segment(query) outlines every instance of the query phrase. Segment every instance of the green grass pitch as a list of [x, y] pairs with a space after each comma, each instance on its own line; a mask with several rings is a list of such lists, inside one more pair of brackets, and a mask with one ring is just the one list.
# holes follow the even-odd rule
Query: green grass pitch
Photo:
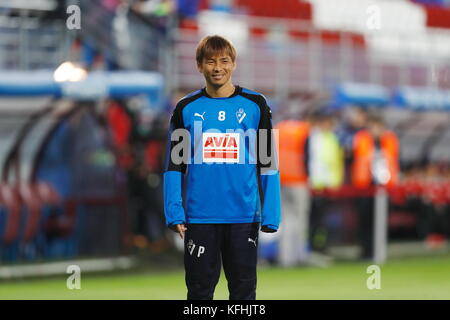
[[[371, 275], [365, 272], [370, 263], [356, 262], [338, 262], [326, 268], [300, 267], [292, 268], [266, 267], [259, 267], [258, 272], [257, 298], [274, 300], [307, 299], [450, 299], [450, 255], [441, 257], [411, 258], [397, 260], [392, 260], [381, 266], [381, 289], [369, 290], [366, 285], [366, 280]], [[69, 290], [66, 286], [66, 277], [59, 277], [5, 281], [0, 282], [0, 299], [136, 299], [184, 300], [186, 296], [186, 290], [184, 282], [184, 271], [148, 271], [129, 273], [81, 274], [81, 290]], [[225, 279], [223, 273], [216, 289], [215, 299], [228, 299], [228, 294]]]

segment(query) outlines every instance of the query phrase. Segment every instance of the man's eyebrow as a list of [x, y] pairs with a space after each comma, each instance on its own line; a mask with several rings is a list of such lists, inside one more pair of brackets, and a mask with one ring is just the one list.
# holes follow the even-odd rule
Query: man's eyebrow
[[216, 57], [212, 57], [204, 58], [207, 60], [214, 60], [212, 61], [217, 60], [227, 60], [231, 59], [230, 57], [226, 56], [224, 57], [220, 57], [214, 58]]

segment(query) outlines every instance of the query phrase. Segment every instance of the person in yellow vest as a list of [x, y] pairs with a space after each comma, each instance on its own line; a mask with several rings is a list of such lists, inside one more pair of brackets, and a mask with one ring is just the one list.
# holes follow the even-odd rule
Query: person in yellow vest
[[308, 211], [308, 191], [306, 186], [307, 178], [306, 170], [304, 164], [304, 144], [309, 131], [310, 124], [308, 120], [298, 120], [290, 119], [279, 122], [276, 127], [279, 137], [279, 143], [278, 147], [281, 191], [283, 207], [283, 218], [281, 223], [278, 241], [278, 254], [277, 259], [279, 264], [286, 267], [305, 263], [307, 259]]
[[361, 251], [360, 258], [366, 260], [372, 260], [374, 253], [374, 243], [373, 239], [374, 235], [374, 195], [369, 191], [376, 185], [382, 185], [388, 188], [395, 186], [398, 182], [399, 166], [399, 144], [397, 136], [394, 132], [387, 130], [381, 117], [373, 115], [369, 117], [367, 130], [360, 130], [353, 137], [352, 149], [351, 178], [351, 183], [354, 188], [362, 193], [356, 200], [356, 204], [358, 216], [358, 236], [361, 246]]
[[327, 189], [337, 189], [342, 185], [344, 176], [344, 155], [343, 150], [340, 145], [338, 137], [334, 131], [335, 127], [335, 120], [333, 115], [330, 111], [322, 110], [316, 116], [305, 144], [305, 152], [306, 166], [308, 174], [308, 181], [309, 187], [313, 193], [311, 198], [310, 223], [309, 239], [311, 250], [319, 253], [326, 254], [327, 248], [327, 229], [323, 222], [326, 211], [330, 201], [324, 196], [323, 192]]

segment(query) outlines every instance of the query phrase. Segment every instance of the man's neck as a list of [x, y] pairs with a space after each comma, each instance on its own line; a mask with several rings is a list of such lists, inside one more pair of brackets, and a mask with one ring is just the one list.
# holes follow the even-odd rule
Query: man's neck
[[216, 87], [209, 85], [206, 86], [206, 91], [209, 96], [215, 98], [220, 98], [227, 97], [231, 96], [234, 92], [235, 90], [235, 86], [230, 82], [220, 87]]

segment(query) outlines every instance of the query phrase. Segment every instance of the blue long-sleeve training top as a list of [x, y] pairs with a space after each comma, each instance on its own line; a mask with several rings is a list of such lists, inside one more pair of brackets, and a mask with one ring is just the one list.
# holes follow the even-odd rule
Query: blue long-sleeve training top
[[223, 98], [211, 98], [204, 88], [187, 95], [178, 102], [172, 114], [168, 136], [164, 177], [164, 198], [166, 223], [168, 226], [184, 223], [241, 223], [260, 222], [262, 226], [275, 230], [279, 228], [281, 214], [280, 193], [280, 181], [272, 130], [271, 111], [263, 95], [235, 85], [235, 91], [231, 96]]

